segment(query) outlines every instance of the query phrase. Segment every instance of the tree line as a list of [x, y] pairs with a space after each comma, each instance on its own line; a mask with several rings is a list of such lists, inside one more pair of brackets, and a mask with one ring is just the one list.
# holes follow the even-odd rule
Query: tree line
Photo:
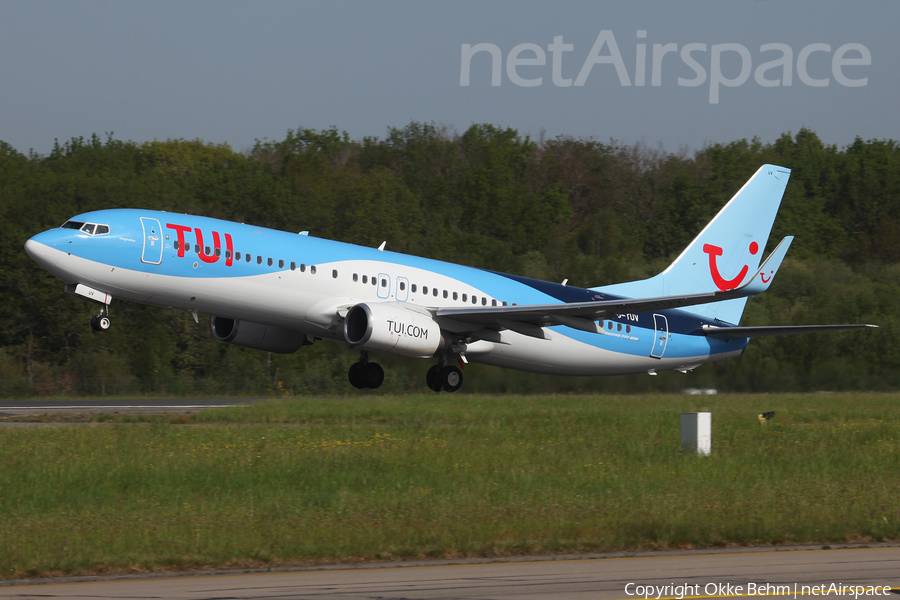
[[[289, 130], [282, 141], [261, 140], [245, 152], [199, 140], [173, 140], [139, 143], [94, 135], [57, 143], [49, 154], [23, 153], [0, 141], [0, 204], [7, 230], [0, 240], [3, 318], [0, 328], [0, 396], [143, 393], [168, 394], [279, 394], [356, 393], [345, 383], [347, 366], [357, 357], [341, 345], [321, 342], [288, 357], [247, 350], [214, 341], [206, 320], [197, 325], [188, 313], [116, 302], [111, 307], [117, 325], [101, 335], [91, 331], [87, 321], [97, 308], [62, 291], [62, 284], [30, 260], [22, 248], [27, 238], [82, 212], [105, 208], [132, 207], [211, 216], [375, 247], [386, 239], [391, 250], [587, 287], [646, 277], [661, 271], [764, 162], [787, 166], [793, 170], [771, 238], [797, 237], [771, 291], [748, 302], [742, 325], [875, 322], [881, 330], [756, 339], [741, 358], [703, 367], [688, 376], [589, 378], [545, 377], [473, 366], [466, 391], [637, 391], [708, 387], [738, 391], [842, 389], [895, 389], [900, 381], [900, 343], [894, 335], [900, 300], [900, 148], [895, 140], [857, 140], [843, 148], [824, 143], [807, 128], [765, 144], [758, 139], [711, 145], [693, 154], [571, 137], [535, 140], [509, 128], [480, 124], [461, 133], [417, 121], [402, 128], [389, 128], [384, 136], [354, 140], [337, 128]], [[385, 391], [422, 390], [427, 361], [387, 360]]]

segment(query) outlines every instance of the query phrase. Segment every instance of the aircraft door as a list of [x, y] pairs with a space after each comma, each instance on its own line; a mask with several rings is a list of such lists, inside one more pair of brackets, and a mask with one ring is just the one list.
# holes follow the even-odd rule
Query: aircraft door
[[666, 349], [668, 343], [669, 335], [667, 320], [664, 315], [653, 314], [655, 330], [650, 356], [656, 358], [662, 358]]
[[395, 293], [395, 297], [397, 301], [404, 302], [408, 300], [409, 292], [409, 283], [406, 277], [396, 277], [397, 287]]
[[389, 275], [382, 273], [378, 274], [377, 292], [377, 296], [382, 299], [387, 299], [390, 297], [391, 287], [391, 279]]
[[141, 222], [143, 230], [143, 243], [142, 262], [157, 265], [161, 263], [163, 248], [163, 244], [160, 224], [158, 220], [154, 218], [141, 217]]

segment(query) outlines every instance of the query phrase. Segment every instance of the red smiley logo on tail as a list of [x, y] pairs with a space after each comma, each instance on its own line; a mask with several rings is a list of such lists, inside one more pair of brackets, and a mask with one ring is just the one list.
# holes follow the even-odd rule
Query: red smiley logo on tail
[[[702, 250], [709, 255], [709, 259], [710, 273], [715, 284], [722, 291], [728, 291], [736, 288], [743, 280], [749, 269], [749, 265], [744, 265], [735, 278], [727, 281], [719, 272], [717, 264], [717, 256], [723, 255], [723, 248], [709, 244], [704, 244]], [[759, 249], [758, 245], [755, 241], [750, 244], [749, 249], [751, 254], [755, 255]]]

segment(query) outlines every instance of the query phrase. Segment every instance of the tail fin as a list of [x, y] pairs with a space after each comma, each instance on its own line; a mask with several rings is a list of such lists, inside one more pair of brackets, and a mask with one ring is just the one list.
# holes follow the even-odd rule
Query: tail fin
[[[761, 167], [720, 211], [671, 265], [660, 274], [650, 279], [594, 288], [599, 291], [630, 297], [665, 296], [734, 289], [747, 282], [757, 269], [790, 176], [790, 169], [767, 164]], [[691, 311], [709, 318], [738, 325], [747, 299], [737, 298], [730, 300], [694, 307]]]

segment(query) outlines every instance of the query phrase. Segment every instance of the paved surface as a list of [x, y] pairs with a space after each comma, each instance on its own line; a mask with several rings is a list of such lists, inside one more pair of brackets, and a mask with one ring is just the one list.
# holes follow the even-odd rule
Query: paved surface
[[164, 399], [142, 400], [104, 399], [103, 400], [41, 401], [0, 401], [0, 417], [58, 413], [145, 412], [150, 413], [195, 411], [210, 407], [242, 405], [260, 401], [256, 399], [232, 399], [228, 400], [216, 399]]
[[[161, 598], [177, 600], [271, 599], [328, 600], [628, 600], [644, 597], [636, 586], [663, 586], [652, 591], [651, 598], [750, 597], [766, 584], [789, 586], [767, 589], [771, 597], [793, 596], [795, 584], [801, 597], [831, 599], [836, 594], [809, 593], [815, 585], [891, 586], [895, 591], [878, 588], [879, 595], [859, 595], [859, 599], [898, 598], [896, 589], [900, 583], [900, 547], [882, 548], [806, 551], [714, 551], [707, 553], [657, 553], [625, 558], [554, 560], [428, 566], [334, 567], [275, 573], [210, 576], [188, 576], [147, 579], [136, 578], [55, 584], [26, 584], [0, 587], [0, 598], [40, 599], [138, 599]], [[690, 585], [680, 590], [665, 586]]]

